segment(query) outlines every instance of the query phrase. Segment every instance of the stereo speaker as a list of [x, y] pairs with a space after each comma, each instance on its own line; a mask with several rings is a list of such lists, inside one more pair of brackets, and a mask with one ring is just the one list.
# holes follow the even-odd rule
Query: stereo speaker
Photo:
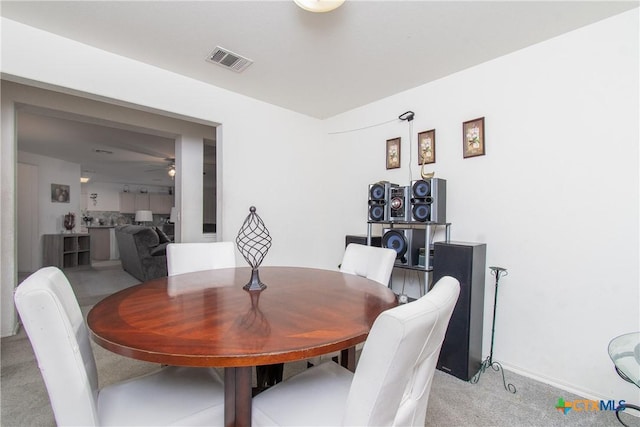
[[460, 282], [460, 293], [447, 330], [436, 367], [441, 370], [463, 380], [468, 381], [477, 373], [482, 363], [482, 344], [486, 251], [486, 243], [437, 242], [434, 244], [433, 281], [434, 285], [442, 276], [452, 276]]
[[368, 220], [374, 222], [389, 222], [389, 210], [388, 201], [390, 190], [392, 184], [385, 182], [380, 182], [369, 185], [368, 194]]
[[425, 247], [425, 230], [413, 229], [397, 229], [383, 229], [382, 242], [382, 247], [392, 249], [396, 251], [396, 265], [411, 266], [419, 266], [419, 255], [420, 249]]
[[[367, 235], [345, 235], [345, 247], [349, 245], [350, 243], [354, 243], [363, 245], [367, 245]], [[381, 242], [382, 236], [371, 236], [371, 246], [377, 247], [381, 247]]]
[[409, 220], [410, 215], [409, 188], [405, 186], [392, 186], [390, 189], [388, 206], [389, 204], [389, 220], [392, 222], [405, 222]]
[[438, 178], [431, 178], [412, 181], [411, 186], [411, 194], [410, 221], [425, 222], [446, 223], [446, 180]]

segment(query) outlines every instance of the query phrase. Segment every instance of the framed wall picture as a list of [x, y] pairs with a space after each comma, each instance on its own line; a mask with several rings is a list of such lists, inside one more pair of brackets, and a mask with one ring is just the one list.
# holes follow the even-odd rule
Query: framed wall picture
[[463, 123], [463, 157], [465, 158], [485, 155], [484, 117], [471, 120]]
[[386, 143], [386, 169], [391, 169], [400, 168], [401, 154], [401, 137], [396, 138], [387, 140]]
[[435, 163], [436, 159], [435, 154], [435, 129], [434, 129], [418, 133], [418, 165], [428, 164]]
[[51, 183], [51, 202], [60, 203], [70, 203], [70, 186], [68, 185], [57, 184]]

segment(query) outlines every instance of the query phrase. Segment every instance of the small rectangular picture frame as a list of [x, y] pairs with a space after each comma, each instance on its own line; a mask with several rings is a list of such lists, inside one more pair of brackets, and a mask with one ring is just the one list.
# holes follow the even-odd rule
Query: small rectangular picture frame
[[485, 155], [485, 146], [484, 117], [479, 118], [463, 122], [463, 158], [475, 157]]
[[51, 185], [51, 202], [56, 203], [70, 203], [70, 185], [57, 184], [53, 183]]
[[428, 130], [418, 133], [418, 165], [429, 164], [435, 163], [436, 159], [436, 153], [435, 149], [436, 147], [436, 133], [435, 129]]
[[386, 169], [391, 169], [400, 168], [401, 163], [401, 138], [397, 137], [386, 141]]

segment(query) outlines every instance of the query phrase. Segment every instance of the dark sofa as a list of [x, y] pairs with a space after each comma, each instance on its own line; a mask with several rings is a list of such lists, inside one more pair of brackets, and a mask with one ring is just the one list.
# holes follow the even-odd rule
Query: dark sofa
[[162, 240], [154, 227], [141, 226], [137, 225], [122, 225], [115, 228], [115, 234], [119, 249], [121, 262], [124, 270], [136, 278], [141, 281], [145, 281], [160, 277], [167, 276], [166, 244], [170, 243]]

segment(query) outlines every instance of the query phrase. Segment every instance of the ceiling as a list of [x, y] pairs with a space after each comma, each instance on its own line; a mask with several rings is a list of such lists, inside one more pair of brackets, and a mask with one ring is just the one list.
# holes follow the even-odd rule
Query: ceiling
[[[264, 1], [13, 1], [2, 0], [0, 14], [4, 17], [260, 100], [313, 117], [324, 119], [443, 77], [636, 7], [638, 1], [406, 1], [366, 1], [348, 0], [334, 12], [316, 14], [301, 10], [292, 0]], [[217, 45], [255, 61], [244, 72], [237, 73], [205, 60]], [[104, 137], [103, 132], [71, 120], [58, 125], [67, 144], [72, 144], [78, 134], [85, 131]], [[154, 149], [155, 160], [173, 157], [173, 150]], [[121, 129], [115, 138], [124, 141], [132, 135]], [[41, 132], [40, 138], [51, 139], [53, 134]], [[32, 149], [36, 149], [36, 135], [31, 135]], [[41, 125], [55, 126], [45, 117]], [[168, 141], [160, 141], [159, 146], [165, 146]]]
[[168, 174], [169, 166], [174, 163], [175, 139], [141, 131], [119, 124], [107, 122], [68, 113], [29, 106], [20, 106], [17, 111], [18, 150], [81, 164], [81, 174], [95, 182], [109, 182], [145, 186], [173, 186], [173, 181]]
[[[81, 175], [95, 182], [105, 182], [125, 184], [141, 187], [148, 186], [174, 186], [174, 182], [167, 172], [175, 161], [175, 136], [164, 134], [160, 131], [141, 128], [75, 114], [21, 104], [17, 110], [17, 120], [18, 150], [81, 164]], [[206, 176], [205, 186], [215, 185], [216, 169], [216, 154], [215, 129], [211, 127], [211, 138], [204, 140], [204, 158], [203, 171]], [[122, 107], [122, 114], [127, 114], [126, 108]]]
[[[292, 0], [265, 1], [10, 1], [2, 0], [1, 16], [90, 45], [317, 118], [326, 118], [415, 87], [638, 6], [638, 1], [443, 1], [366, 1], [348, 0], [337, 10], [327, 13], [310, 13], [296, 6]], [[245, 72], [237, 73], [204, 60], [218, 45], [255, 61]]]

